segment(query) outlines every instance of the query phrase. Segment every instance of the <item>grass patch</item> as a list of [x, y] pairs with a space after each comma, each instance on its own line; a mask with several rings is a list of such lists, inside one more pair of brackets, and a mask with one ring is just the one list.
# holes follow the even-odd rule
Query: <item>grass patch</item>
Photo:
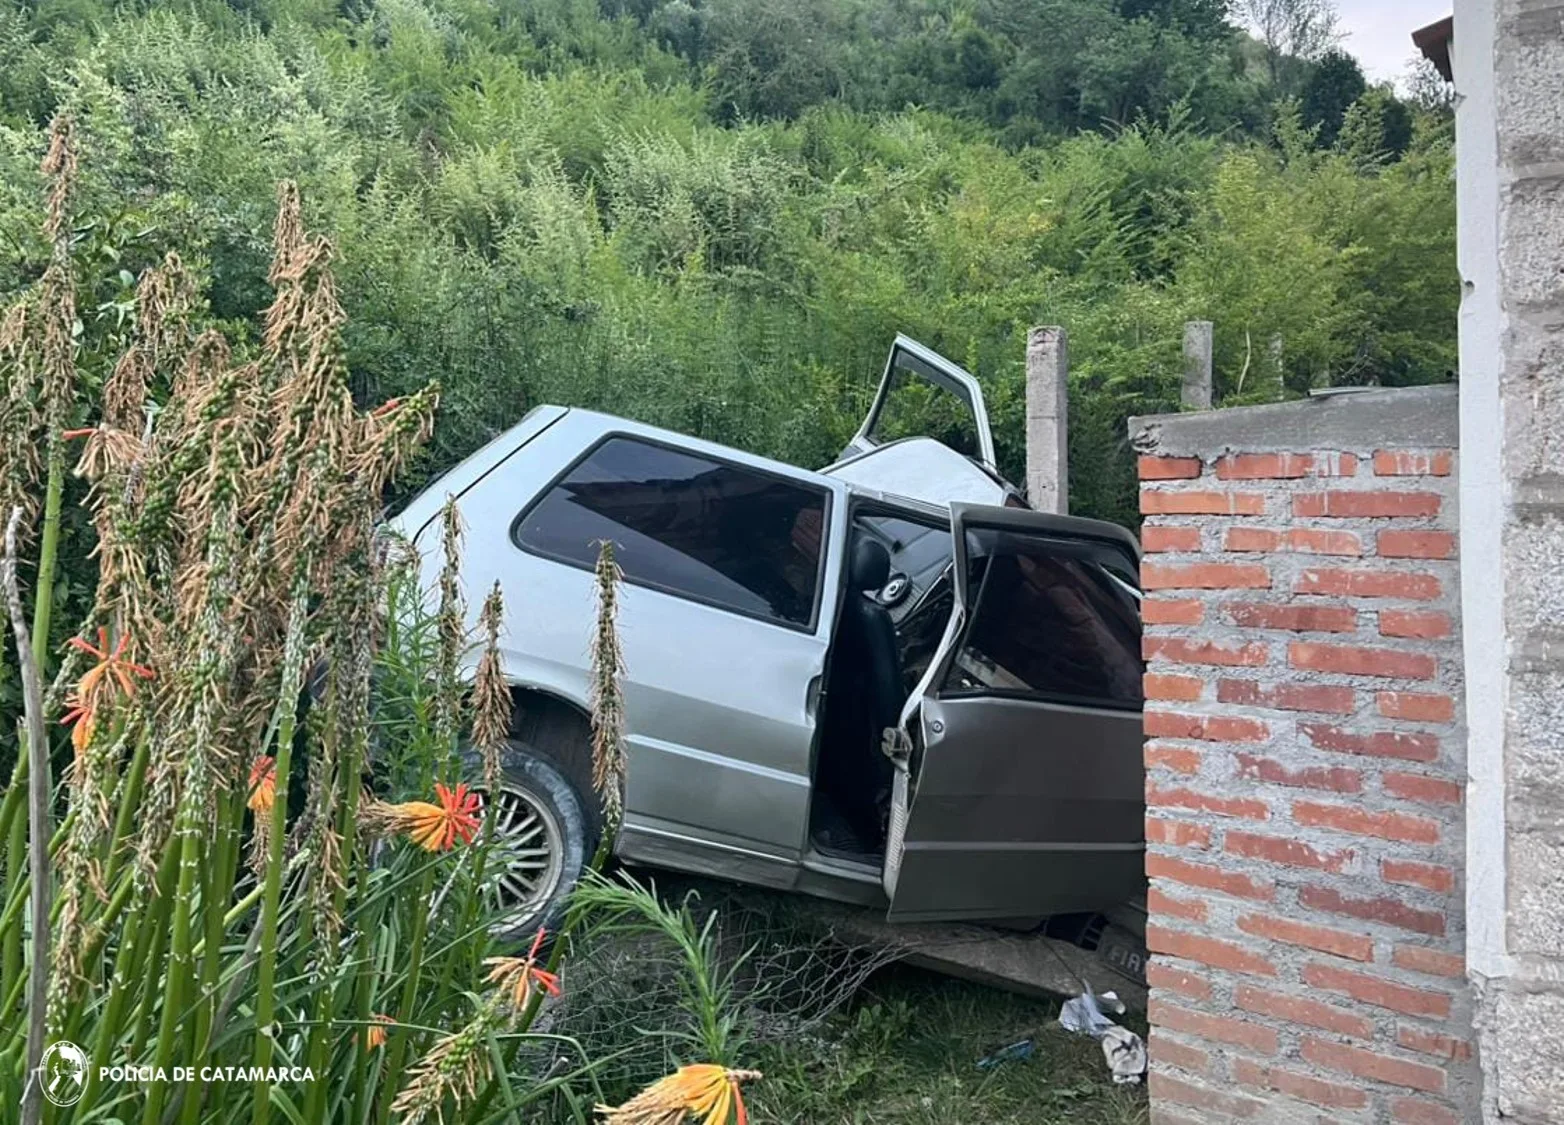
[[[1097, 1042], [1048, 1025], [1058, 1016], [1059, 1002], [1025, 998], [897, 964], [875, 973], [852, 1005], [832, 1017], [819, 1030], [783, 1044], [768, 1044], [755, 1061], [767, 1078], [750, 1089], [754, 1120], [785, 1125], [947, 1125], [955, 1122], [1000, 1125], [1145, 1125], [1149, 1117], [1144, 1086], [1115, 1087]], [[1032, 1057], [983, 1070], [976, 1063], [994, 1049], [1035, 1035]], [[1131, 1015], [1123, 1021], [1144, 1036], [1145, 1020]]]

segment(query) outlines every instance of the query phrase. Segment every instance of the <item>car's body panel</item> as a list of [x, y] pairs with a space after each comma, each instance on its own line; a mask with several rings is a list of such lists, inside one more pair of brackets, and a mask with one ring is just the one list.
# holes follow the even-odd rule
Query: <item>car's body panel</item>
[[[916, 725], [918, 760], [908, 753], [897, 760], [890, 843], [884, 878], [894, 921], [1029, 917], [1101, 907], [1133, 892], [1142, 873], [1143, 776], [1140, 709], [1109, 700], [1081, 705], [1010, 690], [953, 688], [949, 684], [974, 616], [969, 534], [978, 530], [1006, 532], [1042, 551], [1103, 553], [1116, 570], [1134, 574], [1139, 549], [1126, 531], [1096, 522], [1008, 508], [956, 504], [952, 508], [956, 606], [940, 648], [904, 710], [904, 722]], [[1022, 615], [1026, 607], [1006, 603], [1001, 610]]]
[[900, 497], [943, 506], [956, 502], [1000, 505], [1005, 503], [1009, 491], [1001, 481], [967, 458], [930, 438], [913, 437], [888, 443], [831, 465], [821, 471], [852, 486], [855, 490], [868, 489], [893, 497]]
[[[620, 594], [619, 633], [627, 671], [624, 687], [629, 765], [622, 853], [627, 858], [702, 869], [710, 848], [740, 848], [755, 863], [777, 869], [759, 882], [789, 883], [795, 878], [807, 831], [814, 726], [809, 687], [823, 672], [840, 589], [841, 555], [847, 507], [845, 485], [809, 471], [592, 412], [572, 410], [539, 432], [523, 435], [514, 456], [490, 456], [485, 471], [462, 474], [471, 481], [458, 499], [466, 524], [462, 561], [463, 587], [485, 591], [498, 579], [506, 591], [507, 675], [514, 683], [584, 705], [590, 695], [586, 627], [596, 591], [591, 571], [535, 555], [516, 545], [511, 530], [517, 516], [570, 465], [610, 434], [665, 444], [825, 490], [830, 496], [819, 606], [812, 628], [795, 629], [626, 582]], [[434, 586], [439, 565], [438, 529], [429, 525], [419, 539], [426, 589]]]

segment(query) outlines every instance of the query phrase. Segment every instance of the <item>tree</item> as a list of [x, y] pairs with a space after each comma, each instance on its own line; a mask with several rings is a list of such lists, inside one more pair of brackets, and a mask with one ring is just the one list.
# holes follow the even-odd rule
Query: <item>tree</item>
[[1331, 0], [1237, 0], [1233, 10], [1235, 15], [1256, 33], [1265, 49], [1270, 78], [1273, 86], [1281, 81], [1287, 59], [1316, 60], [1338, 44], [1342, 37], [1337, 13]]
[[1367, 84], [1360, 66], [1353, 57], [1338, 49], [1332, 49], [1322, 56], [1311, 68], [1300, 92], [1300, 109], [1304, 125], [1318, 129], [1318, 142], [1323, 148], [1335, 144], [1348, 110], [1367, 90]]

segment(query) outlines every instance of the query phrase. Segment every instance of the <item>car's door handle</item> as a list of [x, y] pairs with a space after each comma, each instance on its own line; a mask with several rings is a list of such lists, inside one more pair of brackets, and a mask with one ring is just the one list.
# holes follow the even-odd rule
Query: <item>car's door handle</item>
[[823, 689], [823, 675], [817, 674], [810, 679], [806, 691], [805, 707], [807, 716], [812, 719], [817, 718], [824, 694]]

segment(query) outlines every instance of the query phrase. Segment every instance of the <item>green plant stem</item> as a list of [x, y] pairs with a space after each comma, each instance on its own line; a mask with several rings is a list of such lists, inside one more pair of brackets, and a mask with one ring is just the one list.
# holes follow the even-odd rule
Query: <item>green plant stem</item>
[[[274, 1047], [275, 1023], [275, 988], [282, 873], [291, 760], [297, 720], [295, 709], [289, 708], [283, 712], [278, 728], [275, 766], [277, 793], [270, 812], [269, 847], [263, 885], [260, 955], [257, 969], [255, 1066], [264, 1070], [270, 1066]], [[257, 1078], [252, 1099], [252, 1125], [265, 1125], [270, 1119], [270, 1083]]]
[[[153, 926], [160, 928], [160, 910], [148, 909], [165, 900], [175, 874], [177, 851], [169, 847], [156, 878], [151, 902], [143, 900], [130, 912], [123, 927], [106, 1001], [100, 1014], [87, 1086], [80, 1104], [89, 1107], [95, 1104], [99, 1070], [112, 1063], [112, 1053], [121, 1036], [121, 1020], [135, 968], [147, 953]], [[134, 877], [126, 876], [126, 886], [134, 886]]]
[[378, 1118], [379, 1125], [388, 1125], [390, 1108], [398, 1088], [410, 1032], [400, 1025], [410, 1022], [417, 999], [428, 921], [428, 903], [432, 892], [436, 864], [429, 861], [418, 883], [413, 903], [413, 933], [408, 955], [407, 974], [398, 1007], [396, 1022], [398, 1026], [389, 1029], [388, 1060], [383, 1079]]
[[[221, 967], [222, 939], [228, 922], [224, 907], [232, 896], [239, 821], [244, 806], [239, 792], [229, 791], [220, 799], [217, 819], [218, 829], [214, 862], [207, 866], [202, 906], [206, 928], [201, 947], [192, 953], [202, 959], [199, 980], [199, 1003], [187, 1043], [187, 1065], [199, 1067], [205, 1060], [215, 1019], [218, 979]], [[197, 1125], [204, 1098], [200, 1090], [187, 1087], [183, 1092], [181, 1120], [185, 1125]]]
[[[186, 986], [192, 974], [192, 915], [191, 902], [201, 863], [201, 843], [199, 805], [193, 794], [187, 793], [178, 820], [174, 844], [179, 852], [178, 873], [172, 911], [169, 957], [165, 978], [159, 1031], [151, 1065], [167, 1069], [172, 1064], [176, 1048], [183, 1038], [179, 1032], [184, 1013]], [[143, 1125], [159, 1125], [167, 1084], [151, 1083], [148, 1089], [142, 1120]]]

